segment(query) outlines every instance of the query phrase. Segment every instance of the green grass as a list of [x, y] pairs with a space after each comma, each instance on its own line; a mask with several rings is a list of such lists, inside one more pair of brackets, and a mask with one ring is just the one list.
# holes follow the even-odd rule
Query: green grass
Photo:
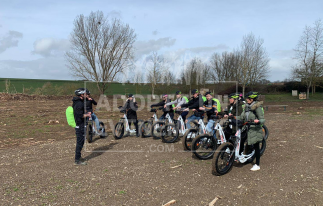
[[[10, 80], [9, 93], [23, 93], [23, 90], [27, 94], [59, 95], [69, 95], [67, 94], [73, 95], [76, 88], [85, 87], [84, 83], [83, 81], [61, 80], [56, 80], [34, 79], [26, 79], [4, 78], [0, 78], [0, 92], [6, 92], [6, 80]], [[140, 85], [116, 83], [111, 83], [107, 90], [106, 95], [120, 94], [127, 94], [131, 93], [136, 94], [136, 93], [141, 94], [150, 94], [151, 92], [150, 86], [142, 84]], [[88, 83], [87, 81], [86, 87], [94, 94], [99, 94], [98, 90], [95, 83]]]
[[[269, 94], [265, 95], [265, 102], [284, 102], [291, 101], [298, 102], [305, 101], [307, 100], [302, 100], [297, 97], [293, 97], [290, 93], [284, 93], [282, 94]], [[306, 101], [323, 101], [323, 94], [321, 93], [315, 93], [314, 95], [310, 94], [310, 99]]]

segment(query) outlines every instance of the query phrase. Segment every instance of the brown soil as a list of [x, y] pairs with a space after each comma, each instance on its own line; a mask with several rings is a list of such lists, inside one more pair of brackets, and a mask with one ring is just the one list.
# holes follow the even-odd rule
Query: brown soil
[[[65, 117], [65, 108], [71, 104], [70, 97], [60, 99], [23, 100], [15, 101], [9, 99], [1, 101], [0, 111], [2, 115], [0, 122], [0, 199], [1, 205], [162, 205], [173, 199], [177, 201], [176, 205], [207, 205], [216, 197], [222, 197], [214, 205], [323, 205], [323, 156], [323, 140], [321, 136], [323, 132], [323, 107], [321, 102], [280, 102], [276, 105], [289, 105], [286, 112], [283, 108], [270, 108], [265, 114], [266, 124], [270, 132], [265, 153], [261, 159], [261, 170], [256, 172], [249, 171], [252, 165], [235, 164], [232, 170], [226, 175], [218, 177], [211, 174], [211, 159], [203, 161], [193, 158], [191, 153], [182, 151], [181, 141], [173, 144], [165, 144], [158, 140], [138, 138], [130, 136], [115, 141], [111, 134], [106, 138], [102, 139], [96, 138], [93, 143], [84, 145], [83, 156], [89, 160], [87, 166], [73, 166], [75, 143], [74, 129], [67, 125]], [[118, 120], [120, 112], [95, 111], [99, 119], [112, 119], [114, 123]], [[151, 114], [146, 110], [138, 113], [139, 119], [147, 119]], [[48, 124], [51, 119], [60, 122]], [[108, 123], [106, 128], [110, 130]]]

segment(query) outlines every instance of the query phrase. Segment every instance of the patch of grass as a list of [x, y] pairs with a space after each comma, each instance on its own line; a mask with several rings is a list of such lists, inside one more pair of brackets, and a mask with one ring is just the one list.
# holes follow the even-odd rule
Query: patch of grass
[[64, 189], [63, 188], [63, 186], [59, 185], [55, 188], [58, 190]]
[[18, 187], [17, 187], [12, 190], [16, 192], [20, 189]]
[[284, 93], [280, 94], [266, 94], [265, 97], [265, 102], [294, 102], [311, 101], [323, 101], [323, 94], [321, 93], [315, 93], [314, 95], [310, 94], [309, 98], [311, 99], [307, 100], [300, 100], [297, 95], [297, 97], [293, 97], [290, 93]]
[[119, 195], [126, 194], [126, 191], [124, 190], [122, 190], [117, 193], [121, 194]]
[[161, 163], [165, 163], [167, 161], [163, 160], [162, 159]]

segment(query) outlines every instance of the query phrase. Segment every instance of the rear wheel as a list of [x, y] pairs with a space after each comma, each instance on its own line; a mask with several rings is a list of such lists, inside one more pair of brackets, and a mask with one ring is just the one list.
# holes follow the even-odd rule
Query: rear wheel
[[150, 121], [145, 121], [140, 125], [139, 130], [139, 136], [142, 136], [140, 137], [145, 138], [151, 136], [151, 134], [152, 122]]
[[93, 124], [89, 123], [86, 128], [86, 138], [89, 144], [90, 143], [91, 143], [93, 139], [93, 132], [92, 125]]
[[[260, 152], [260, 156], [262, 156], [265, 151], [266, 147], [266, 141], [264, 138], [259, 144]], [[255, 157], [255, 153], [251, 158], [246, 161], [246, 163], [250, 163], [254, 161]], [[252, 146], [252, 148], [254, 152], [254, 148]]]
[[123, 122], [119, 122], [115, 125], [114, 134], [115, 139], [121, 139], [123, 137], [124, 133], [124, 124]]
[[191, 150], [191, 146], [194, 138], [197, 136], [198, 136], [198, 132], [197, 129], [190, 129], [186, 131], [183, 137], [183, 141], [182, 142], [184, 151], [185, 150]]
[[162, 121], [159, 121], [155, 122], [152, 126], [151, 131], [151, 135], [152, 135], [154, 139], [160, 139], [161, 137], [161, 130], [162, 128], [165, 124], [166, 123]]
[[174, 124], [166, 124], [166, 125], [162, 127], [161, 132], [161, 137], [163, 142], [167, 143], [171, 143], [175, 142], [178, 138], [179, 136], [179, 132], [177, 126]]
[[215, 154], [212, 161], [212, 173], [215, 175], [220, 176], [225, 174], [229, 172], [232, 168], [235, 156], [235, 149], [233, 144], [228, 142], [226, 142], [218, 147], [218, 148], [215, 152]]
[[264, 125], [262, 125], [262, 129], [263, 137], [266, 141], [267, 140], [269, 135], [269, 131], [267, 127]]
[[196, 157], [203, 160], [211, 158], [214, 154], [214, 153], [217, 148], [217, 143], [215, 139], [211, 136], [207, 134], [202, 134], [195, 138], [192, 143], [192, 151]]

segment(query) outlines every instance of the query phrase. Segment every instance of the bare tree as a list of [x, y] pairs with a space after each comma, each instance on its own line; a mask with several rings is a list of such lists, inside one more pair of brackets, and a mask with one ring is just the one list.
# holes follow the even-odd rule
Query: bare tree
[[211, 56], [210, 64], [210, 71], [211, 79], [214, 81], [235, 81], [238, 79], [237, 75], [239, 74], [238, 69], [239, 71], [239, 65], [240, 57], [236, 52], [232, 52], [228, 53], [229, 52], [223, 52], [222, 55], [215, 53]]
[[299, 79], [305, 82], [307, 87], [307, 99], [309, 99], [309, 91], [312, 86], [315, 85], [317, 78], [322, 76], [323, 74], [323, 24], [321, 20], [317, 20], [312, 27], [306, 26], [300, 39], [296, 47], [295, 51], [296, 53], [295, 58], [297, 62], [292, 71], [293, 78]]
[[237, 53], [240, 57], [239, 58], [240, 60], [239, 67], [237, 70], [237, 77], [238, 81], [242, 84], [243, 92], [243, 96], [245, 93], [245, 88], [247, 84], [254, 84], [260, 80], [267, 77], [269, 72], [269, 58], [267, 52], [263, 46], [264, 40], [260, 38], [256, 39], [254, 35], [251, 33], [243, 37], [243, 40]]
[[152, 95], [154, 95], [156, 85], [162, 81], [165, 68], [165, 59], [160, 54], [159, 56], [157, 52], [153, 52], [150, 56], [147, 57], [146, 66], [147, 72], [147, 80], [151, 85], [152, 91]]
[[131, 62], [130, 60], [133, 59], [133, 43], [135, 42], [136, 36], [134, 30], [130, 28], [128, 24], [124, 24], [118, 19], [114, 19], [108, 20], [104, 15], [102, 11], [95, 12], [91, 12], [89, 16], [79, 15], [74, 22], [74, 28], [71, 34], [71, 49], [66, 54], [66, 58], [68, 62], [68, 66], [74, 76], [80, 78], [90, 81], [96, 81], [99, 91], [103, 94], [108, 88], [110, 82], [114, 81], [119, 74], [125, 71]]

